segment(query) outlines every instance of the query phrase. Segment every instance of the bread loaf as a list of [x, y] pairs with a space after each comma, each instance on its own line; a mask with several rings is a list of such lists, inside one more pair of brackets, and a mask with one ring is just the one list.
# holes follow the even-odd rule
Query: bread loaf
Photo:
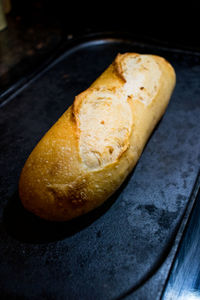
[[175, 73], [173, 68], [164, 58], [153, 55], [142, 55], [134, 53], [118, 54], [114, 61], [90, 87], [75, 98], [74, 102], [43, 137], [32, 152], [26, 162], [21, 174], [19, 184], [19, 195], [25, 208], [44, 219], [58, 221], [66, 221], [86, 213], [99, 206], [116, 191], [136, 164], [153, 129], [165, 111], [175, 84]]

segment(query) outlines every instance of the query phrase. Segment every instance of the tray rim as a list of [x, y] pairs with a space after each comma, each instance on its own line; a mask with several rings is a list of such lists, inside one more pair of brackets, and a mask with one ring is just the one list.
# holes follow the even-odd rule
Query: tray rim
[[156, 39], [145, 37], [145, 38], [129, 32], [123, 31], [106, 31], [104, 32], [94, 32], [90, 33], [73, 35], [74, 34], [68, 34], [66, 38], [61, 43], [47, 59], [38, 67], [34, 71], [29, 74], [25, 75], [19, 79], [7, 89], [0, 93], [0, 108], [1, 108], [8, 103], [17, 95], [28, 86], [56, 64], [61, 60], [69, 53], [77, 48], [80, 48], [88, 46], [112, 43], [115, 42], [120, 42], [129, 43], [137, 47], [151, 49], [157, 49], [164, 53], [168, 53], [180, 55], [196, 57], [200, 62], [200, 51], [196, 51], [196, 49], [187, 49], [177, 45], [174, 47], [170, 45]]

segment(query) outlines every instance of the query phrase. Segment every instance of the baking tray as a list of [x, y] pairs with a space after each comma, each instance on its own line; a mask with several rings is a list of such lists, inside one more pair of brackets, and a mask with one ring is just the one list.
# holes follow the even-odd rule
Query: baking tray
[[[1, 191], [0, 214], [0, 289], [1, 299], [124, 299], [160, 299], [164, 287], [186, 222], [196, 198], [196, 192], [199, 186], [198, 173], [200, 158], [200, 124], [199, 120], [200, 112], [200, 53], [168, 48], [135, 40], [133, 35], [121, 35], [109, 34], [93, 34], [80, 38], [73, 39], [65, 44], [64, 51], [46, 67], [3, 101], [0, 108], [1, 155], [0, 160]], [[29, 153], [44, 134], [73, 101], [74, 97], [89, 86], [105, 69], [113, 60], [118, 53], [123, 53], [127, 51], [162, 55], [174, 66], [177, 76], [177, 84], [166, 113], [152, 134], [137, 165], [119, 191], [98, 209], [74, 221], [62, 223], [53, 223], [41, 220], [24, 210], [18, 198], [18, 181], [21, 169]]]

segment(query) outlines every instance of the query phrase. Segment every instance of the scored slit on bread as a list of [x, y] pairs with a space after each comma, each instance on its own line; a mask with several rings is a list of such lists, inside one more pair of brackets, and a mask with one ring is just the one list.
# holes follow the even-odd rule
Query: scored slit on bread
[[80, 133], [79, 138], [79, 149], [81, 158], [84, 165], [90, 170], [97, 170], [102, 168], [118, 159], [124, 151], [128, 149], [130, 142], [130, 136], [132, 129], [133, 122], [132, 117], [132, 101], [137, 99], [146, 105], [149, 104], [157, 92], [161, 72], [159, 66], [155, 60], [147, 55], [130, 54], [122, 55], [118, 54], [112, 66], [113, 70], [122, 80], [121, 85], [117, 90], [115, 86], [111, 87], [104, 85], [96, 88], [92, 87], [75, 98], [74, 107], [74, 114], [76, 118]]

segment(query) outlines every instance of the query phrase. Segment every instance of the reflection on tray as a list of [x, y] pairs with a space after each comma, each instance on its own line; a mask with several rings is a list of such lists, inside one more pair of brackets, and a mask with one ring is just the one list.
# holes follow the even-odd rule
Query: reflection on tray
[[166, 290], [164, 294], [163, 300], [171, 300], [175, 299], [180, 300], [193, 300], [200, 299], [200, 259], [199, 261], [200, 253], [200, 197], [200, 189], [197, 196], [196, 203], [192, 213], [191, 218], [188, 225], [177, 256], [172, 271]]

